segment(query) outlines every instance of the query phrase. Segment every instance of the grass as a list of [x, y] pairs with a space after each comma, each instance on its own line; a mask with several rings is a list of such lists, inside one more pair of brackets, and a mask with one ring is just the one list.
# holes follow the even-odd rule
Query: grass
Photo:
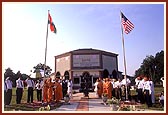
[[[27, 88], [25, 88], [23, 94], [21, 102], [21, 104], [16, 104], [16, 88], [13, 88], [12, 91], [12, 99], [10, 105], [8, 107], [4, 107], [4, 111], [19, 111], [17, 110], [26, 111], [38, 111], [39, 109], [39, 108], [43, 105], [39, 104], [35, 106], [32, 104], [27, 104]], [[62, 102], [60, 102], [58, 103], [52, 104], [51, 109], [51, 110], [56, 108], [62, 105]], [[36, 93], [37, 94], [35, 90], [33, 93], [33, 101], [37, 101], [37, 97]], [[44, 106], [46, 106], [45, 104]]]

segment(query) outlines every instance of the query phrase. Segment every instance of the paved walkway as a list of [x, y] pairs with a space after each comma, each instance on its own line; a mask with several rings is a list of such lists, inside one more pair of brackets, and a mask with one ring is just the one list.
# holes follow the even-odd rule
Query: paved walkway
[[89, 92], [89, 99], [88, 97], [84, 97], [83, 94], [84, 93], [79, 93], [73, 94], [73, 98], [71, 99], [69, 104], [64, 104], [60, 107], [54, 110], [51, 111], [111, 111], [109, 105], [104, 105], [102, 101], [102, 99], [96, 98], [95, 93], [93, 92]]
[[[98, 98], [97, 99], [94, 92], [89, 92], [89, 99], [88, 97], [84, 97], [83, 94], [84, 93], [79, 93], [73, 94], [73, 98], [71, 99], [69, 104], [64, 104], [58, 108], [57, 108], [51, 111], [64, 112], [76, 112], [74, 111], [83, 112], [81, 113], [86, 112], [86, 113], [89, 112], [93, 112], [93, 113], [98, 111], [100, 113], [112, 113], [110, 112], [118, 113], [118, 111], [112, 111], [109, 105], [104, 105], [104, 102], [103, 104], [102, 99]], [[137, 111], [145, 112], [146, 111], [152, 111], [154, 110], [150, 110], [146, 109], [144, 110], [138, 109]]]

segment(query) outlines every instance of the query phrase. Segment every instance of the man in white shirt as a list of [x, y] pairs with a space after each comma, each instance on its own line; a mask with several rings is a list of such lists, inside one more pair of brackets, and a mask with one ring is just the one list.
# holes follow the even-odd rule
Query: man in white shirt
[[153, 106], [152, 105], [151, 98], [151, 94], [152, 90], [151, 92], [151, 87], [149, 79], [149, 77], [144, 77], [144, 82], [145, 80], [143, 90], [145, 98], [146, 103], [148, 106], [149, 107]]
[[18, 80], [16, 80], [16, 103], [19, 104], [21, 103], [21, 100], [22, 98], [24, 85], [23, 82], [19, 76]]
[[73, 98], [72, 94], [73, 92], [72, 93], [73, 85], [72, 80], [70, 78], [68, 84], [68, 89], [67, 93], [69, 94], [70, 98]]
[[143, 90], [142, 92], [144, 85], [144, 80], [142, 80], [142, 76], [141, 78], [140, 76], [135, 79], [136, 84], [135, 85], [137, 89], [136, 92], [137, 90], [138, 96], [138, 102], [143, 103], [144, 103], [144, 101]]
[[[123, 90], [125, 87], [125, 99], [128, 100], [126, 99], [130, 97], [127, 97], [131, 95], [129, 95], [130, 89], [130, 85], [131, 81], [127, 78], [126, 79], [124, 78], [121, 82], [122, 88], [124, 86]], [[127, 87], [127, 91], [126, 93], [126, 89]]]
[[94, 84], [94, 89], [96, 98], [98, 95], [97, 90], [98, 92], [98, 90], [97, 86], [99, 82], [98, 83], [98, 78]]
[[7, 77], [5, 81], [5, 82], [7, 86], [7, 94], [6, 101], [6, 105], [9, 105], [11, 103], [12, 95], [12, 82], [10, 78], [11, 77]]
[[118, 98], [121, 99], [121, 87], [122, 83], [121, 85], [121, 80], [122, 79], [118, 78]]
[[115, 91], [114, 87], [115, 79], [111, 79], [112, 89], [112, 97], [116, 96], [115, 95]]
[[37, 79], [36, 87], [37, 95], [37, 99], [38, 101], [42, 101], [42, 88], [43, 84], [42, 81], [38, 80]]
[[129, 86], [131, 82], [127, 77], [125, 81], [125, 77], [121, 82], [121, 84], [127, 86], [125, 85]]
[[26, 80], [28, 90], [27, 103], [30, 103], [30, 100], [32, 104], [33, 102], [33, 91], [35, 87], [34, 81], [33, 81], [29, 76]]
[[114, 78], [113, 88], [115, 93], [115, 97], [118, 98], [118, 93], [119, 81], [115, 79]]

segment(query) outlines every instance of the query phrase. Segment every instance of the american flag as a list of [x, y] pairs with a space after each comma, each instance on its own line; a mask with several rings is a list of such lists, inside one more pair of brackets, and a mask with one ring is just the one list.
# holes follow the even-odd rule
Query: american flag
[[133, 30], [134, 26], [123, 14], [121, 11], [121, 21], [123, 28], [124, 31], [127, 35], [129, 33]]

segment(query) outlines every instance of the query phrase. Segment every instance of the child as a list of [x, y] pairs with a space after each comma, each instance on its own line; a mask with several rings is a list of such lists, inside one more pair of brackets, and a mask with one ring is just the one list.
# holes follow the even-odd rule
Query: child
[[159, 101], [163, 108], [164, 106], [164, 92], [162, 90], [160, 97], [159, 96]]

